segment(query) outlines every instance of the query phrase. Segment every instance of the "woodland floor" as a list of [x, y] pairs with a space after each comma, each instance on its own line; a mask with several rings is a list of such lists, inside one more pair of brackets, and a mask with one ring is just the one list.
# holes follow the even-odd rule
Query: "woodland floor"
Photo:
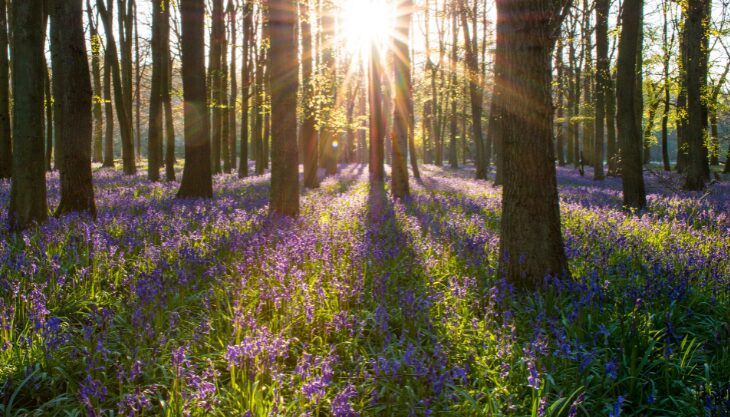
[[[620, 179], [596, 182], [569, 169], [559, 168], [564, 235], [573, 281], [551, 281], [549, 291], [519, 294], [496, 274], [501, 189], [471, 178], [472, 172], [425, 166], [423, 181], [411, 180], [412, 199], [393, 202], [387, 190], [369, 187], [367, 165], [343, 165], [339, 174], [303, 196], [301, 217], [295, 220], [268, 217], [269, 176], [240, 180], [234, 175], [216, 176], [213, 201], [175, 201], [176, 183], [152, 183], [111, 170], [95, 170], [98, 220], [68, 215], [15, 236], [0, 230], [0, 415], [177, 416], [483, 416], [487, 415], [552, 416], [728, 416], [730, 405], [730, 184], [715, 184], [706, 195], [677, 192], [677, 178], [649, 174], [649, 210], [636, 216], [621, 210]], [[54, 208], [59, 198], [57, 174], [49, 176], [49, 204]], [[0, 206], [8, 206], [9, 182], [0, 183]]]

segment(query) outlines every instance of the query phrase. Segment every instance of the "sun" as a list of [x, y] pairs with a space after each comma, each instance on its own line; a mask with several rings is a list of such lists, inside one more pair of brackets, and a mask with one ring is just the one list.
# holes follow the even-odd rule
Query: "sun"
[[387, 0], [345, 0], [340, 10], [340, 32], [344, 44], [348, 52], [354, 55], [369, 51], [373, 43], [381, 49], [386, 45], [392, 35], [395, 22], [395, 11]]

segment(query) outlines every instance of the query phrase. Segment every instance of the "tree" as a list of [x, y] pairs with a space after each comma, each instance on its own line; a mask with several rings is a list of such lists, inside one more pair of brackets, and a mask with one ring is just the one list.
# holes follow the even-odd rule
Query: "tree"
[[152, 75], [150, 92], [149, 109], [148, 148], [148, 179], [151, 181], [159, 181], [160, 177], [160, 166], [162, 162], [161, 145], [163, 134], [162, 84], [165, 80], [163, 61], [164, 57], [161, 50], [161, 33], [162, 5], [161, 1], [152, 1], [152, 28], [151, 43], [152, 65]]
[[249, 110], [251, 69], [251, 64], [250, 47], [253, 43], [253, 7], [252, 2], [248, 0], [244, 0], [243, 21], [243, 34], [244, 36], [242, 48], [242, 67], [241, 69], [242, 87], [241, 134], [241, 138], [239, 164], [238, 175], [240, 179], [248, 176], [248, 166], [249, 126]]
[[685, 15], [682, 52], [684, 72], [683, 82], [686, 90], [687, 109], [686, 140], [689, 145], [687, 163], [687, 174], [684, 187], [688, 190], [696, 191], [703, 190], [706, 184], [708, 169], [707, 149], [704, 144], [706, 131], [706, 113], [703, 95], [707, 84], [707, 67], [706, 63], [704, 41], [708, 7], [708, 0], [693, 0], [685, 5]]
[[318, 144], [316, 128], [316, 118], [314, 102], [314, 81], [312, 35], [312, 17], [309, 12], [309, 1], [300, 3], [301, 28], [302, 46], [302, 59], [301, 59], [303, 82], [303, 118], [300, 133], [301, 148], [303, 153], [304, 177], [304, 187], [309, 188], [315, 188], [319, 187], [318, 169]]
[[299, 212], [299, 165], [297, 135], [297, 128], [298, 48], [296, 28], [297, 18], [295, 0], [270, 0], [268, 6], [270, 38], [271, 114], [272, 148], [271, 191], [271, 211], [276, 214], [295, 217]]
[[[487, 179], [488, 164], [486, 160], [485, 149], [482, 134], [482, 124], [483, 91], [481, 87], [481, 73], [479, 67], [477, 50], [478, 46], [476, 37], [477, 27], [476, 22], [477, 10], [472, 11], [473, 23], [473, 37], [470, 36], [470, 30], [467, 18], [469, 11], [466, 5], [466, 0], [461, 0], [461, 15], [464, 37], [466, 52], [466, 59], [468, 75], [468, 80], [472, 119], [472, 128], [476, 152], [476, 179]], [[466, 136], [466, 131], [462, 133]]]
[[54, 33], [52, 37], [53, 75], [53, 83], [58, 93], [55, 98], [58, 105], [60, 118], [59, 129], [56, 133], [60, 159], [57, 162], [60, 174], [61, 200], [55, 214], [59, 215], [71, 212], [85, 212], [95, 215], [96, 211], [93, 188], [91, 163], [92, 119], [92, 91], [84, 35], [82, 0], [53, 1], [51, 20]]
[[511, 0], [497, 0], [497, 30], [503, 37], [505, 48], [498, 48], [499, 60], [505, 65], [503, 76], [497, 77], [503, 102], [511, 105], [501, 107], [501, 130], [504, 185], [502, 208], [500, 260], [503, 273], [518, 287], [532, 288], [541, 286], [547, 275], [563, 275], [568, 273], [567, 262], [562, 240], [553, 140], [552, 61], [551, 57], [555, 42], [568, 2], [560, 0], [528, 0], [516, 2]]
[[395, 53], [394, 62], [395, 84], [395, 98], [393, 118], [392, 151], [392, 164], [391, 175], [393, 196], [397, 198], [406, 198], [409, 194], [409, 178], [407, 162], [407, 157], [409, 136], [413, 130], [411, 125], [410, 110], [412, 103], [412, 86], [410, 53], [409, 46], [411, 19], [413, 5], [411, 0], [400, 0], [398, 4], [395, 36], [393, 40]]
[[596, 43], [597, 53], [596, 76], [595, 107], [595, 118], [594, 125], [595, 129], [594, 138], [594, 153], [593, 157], [594, 167], [594, 180], [604, 180], [604, 136], [605, 109], [605, 96], [610, 83], [608, 52], [608, 28], [609, 0], [596, 0]]
[[222, 67], [221, 61], [222, 57], [222, 46], [225, 38], [224, 25], [223, 0], [213, 0], [212, 19], [212, 23], [210, 36], [209, 67], [208, 66], [209, 73], [211, 101], [212, 107], [212, 161], [213, 173], [220, 173], [222, 169], [221, 165], [222, 127], [223, 119], [222, 104], [220, 101], [222, 86], [222, 77], [221, 73]]
[[170, 11], [172, 4], [170, 0], [164, 0], [162, 14], [160, 21], [160, 40], [162, 72], [163, 78], [161, 81], [161, 99], [163, 103], [165, 115], [165, 133], [166, 137], [165, 154], [165, 159], [166, 181], [175, 181], [175, 131], [172, 110], [171, 95], [170, 91], [172, 86], [172, 61], [170, 53]]
[[643, 174], [642, 150], [643, 144], [641, 130], [636, 115], [636, 108], [635, 90], [637, 86], [636, 79], [639, 65], [637, 53], [640, 27], [642, 21], [643, 7], [643, 0], [625, 0], [622, 15], [622, 30], [618, 50], [617, 75], [617, 94], [618, 134], [621, 143], [620, 147], [624, 206], [631, 209], [640, 210], [646, 207], [646, 195]]
[[227, 113], [228, 113], [229, 135], [227, 140], [229, 147], [229, 162], [228, 160], [229, 171], [236, 168], [237, 149], [236, 124], [236, 112], [238, 96], [237, 69], [237, 51], [238, 47], [237, 42], [236, 12], [238, 7], [237, 2], [234, 6], [233, 0], [228, 0], [227, 9], [229, 20], [231, 43], [230, 41], [231, 51], [231, 60], [230, 75], [231, 79], [230, 88], [231, 89], [229, 99]]
[[0, 179], [10, 178], [12, 173], [12, 150], [11, 131], [9, 107], [9, 71], [8, 48], [7, 16], [6, 12], [7, 8], [5, 0], [0, 0]]
[[102, 152], [103, 144], [103, 123], [101, 75], [101, 58], [100, 54], [101, 48], [101, 41], [98, 32], [98, 24], [93, 15], [90, 0], [86, 0], [86, 8], [91, 36], [91, 56], [93, 84], [93, 135], [92, 158], [93, 162], [101, 163], [103, 160]]
[[384, 163], [384, 146], [385, 126], [382, 107], [382, 93], [380, 88], [380, 81], [382, 72], [379, 52], [377, 46], [373, 43], [370, 50], [368, 77], [369, 77], [368, 87], [369, 103], [369, 132], [370, 140], [369, 163], [369, 170], [371, 182], [376, 183], [381, 183], [385, 180]]
[[104, 0], [98, 0], [98, 8], [105, 30], [109, 70], [111, 74], [114, 93], [114, 103], [116, 110], [122, 142], [122, 148], [123, 170], [126, 175], [135, 175], [136, 169], [131, 118], [131, 105], [128, 105], [128, 100], [130, 100], [127, 96], [126, 79], [123, 85], [122, 76], [117, 51], [112, 19], [112, 11], [111, 7], [113, 1], [109, 0], [109, 8], [104, 4]]
[[204, 24], [205, 5], [203, 0], [181, 0], [180, 5], [182, 25], [182, 67], [184, 112], [185, 165], [180, 189], [177, 198], [212, 198], [212, 174], [211, 170], [209, 120], [207, 102], [205, 67]]
[[44, 76], [43, 58], [44, 54], [43, 35], [43, 0], [12, 1], [11, 9], [12, 23], [12, 91], [24, 93], [14, 96], [13, 117], [13, 154], [11, 191], [8, 212], [9, 227], [14, 230], [26, 228], [35, 222], [44, 222], [48, 215], [46, 188], [44, 149], [44, 133], [42, 124], [44, 92], [42, 80]]

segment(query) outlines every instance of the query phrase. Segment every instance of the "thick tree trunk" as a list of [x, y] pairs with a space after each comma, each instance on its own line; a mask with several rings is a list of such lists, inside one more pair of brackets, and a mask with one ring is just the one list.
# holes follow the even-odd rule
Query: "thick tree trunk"
[[399, 4], [397, 15], [396, 32], [394, 39], [394, 50], [395, 96], [393, 117], [392, 150], [392, 160], [391, 175], [392, 185], [391, 190], [395, 198], [401, 199], [409, 196], [409, 177], [407, 163], [407, 157], [409, 136], [412, 131], [410, 113], [412, 94], [411, 67], [409, 45], [412, 8], [411, 0], [401, 0]]
[[545, 276], [568, 275], [567, 261], [563, 246], [553, 146], [553, 104], [551, 94], [552, 72], [551, 60], [554, 43], [553, 36], [560, 24], [561, 3], [548, 0], [523, 1], [497, 0], [498, 25], [508, 48], [503, 48], [505, 66], [504, 77], [498, 77], [504, 102], [511, 104], [502, 108], [504, 182], [500, 256], [502, 272], [518, 287], [533, 288], [543, 286]]
[[297, 111], [298, 70], [296, 71], [298, 56], [296, 25], [297, 21], [296, 4], [294, 0], [270, 0], [268, 7], [271, 43], [270, 56], [272, 139], [271, 200], [271, 212], [279, 215], [296, 216], [299, 212], [299, 165], [297, 135]]
[[209, 119], [207, 101], [205, 65], [204, 22], [205, 7], [204, 0], [181, 0], [180, 7], [182, 26], [182, 65], [184, 109], [185, 165], [180, 189], [178, 193], [178, 198], [212, 198], [212, 175], [211, 171]]
[[[54, 134], [54, 130], [53, 99], [52, 88], [51, 84], [50, 69], [46, 61], [46, 57], [44, 55], [43, 60], [44, 77], [43, 84], [45, 98], [44, 102], [45, 108], [45, 119], [44, 121], [46, 145], [46, 153], [45, 157], [46, 169], [48, 172], [52, 172], [52, 165]], [[48, 25], [44, 25], [45, 28]]]
[[128, 106], [128, 100], [121, 76], [121, 73], [114, 36], [111, 11], [107, 9], [102, 0], [98, 0], [98, 6], [102, 21], [104, 22], [106, 37], [106, 46], [109, 56], [109, 62], [112, 80], [117, 118], [119, 122], [122, 145], [123, 171], [127, 175], [134, 175], [136, 171], [131, 119], [130, 112], [131, 106]]
[[640, 210], [646, 207], [646, 195], [643, 174], [642, 148], [643, 144], [641, 130], [636, 115], [636, 108], [637, 69], [640, 64], [637, 60], [638, 55], [637, 51], [639, 34], [643, 11], [643, 0], [625, 0], [622, 21], [622, 31], [619, 43], [617, 70], [618, 133], [621, 140], [620, 150], [622, 167], [622, 179], [624, 199], [624, 206], [631, 209]]
[[95, 215], [96, 211], [92, 181], [91, 156], [92, 134], [92, 90], [84, 37], [83, 10], [82, 0], [68, 0], [53, 2], [51, 18], [55, 32], [51, 47], [53, 51], [53, 84], [58, 86], [56, 100], [60, 106], [61, 122], [57, 134], [60, 159], [57, 161], [60, 173], [61, 202], [55, 213], [57, 216], [70, 212], [85, 212]]
[[43, 62], [44, 49], [43, 40], [43, 0], [38, 0], [13, 1], [11, 8], [13, 38], [12, 36], [12, 91], [24, 93], [14, 96], [12, 135], [14, 139], [13, 148], [12, 179], [8, 217], [9, 227], [16, 230], [25, 228], [36, 222], [44, 222], [48, 215], [44, 153], [44, 133], [42, 125], [44, 92], [42, 83], [44, 67]]
[[380, 86], [381, 72], [380, 54], [376, 46], [372, 44], [369, 59], [369, 80], [368, 84], [369, 94], [369, 122], [370, 141], [369, 164], [370, 178], [372, 183], [383, 183], [385, 178], [384, 165], [384, 149], [385, 125], [382, 108], [382, 95]]
[[684, 187], [688, 190], [696, 191], [705, 189], [707, 166], [707, 152], [704, 144], [705, 138], [705, 124], [703, 108], [703, 94], [706, 86], [707, 74], [706, 67], [703, 63], [704, 58], [703, 43], [706, 20], [707, 0], [694, 0], [687, 5], [683, 36], [683, 64], [685, 71], [685, 76], [683, 80], [687, 96], [687, 113], [686, 140], [688, 144], [688, 154], [687, 177]]
[[12, 148], [11, 131], [9, 107], [9, 71], [8, 48], [8, 36], [7, 9], [6, 0], [0, 0], [0, 179], [6, 179], [11, 177], [12, 171]]
[[605, 132], [604, 128], [605, 116], [605, 98], [609, 80], [608, 43], [608, 28], [609, 0], [596, 0], [596, 36], [597, 58], [596, 78], [594, 136], [594, 153], [593, 157], [594, 167], [594, 180], [604, 180], [604, 144]]

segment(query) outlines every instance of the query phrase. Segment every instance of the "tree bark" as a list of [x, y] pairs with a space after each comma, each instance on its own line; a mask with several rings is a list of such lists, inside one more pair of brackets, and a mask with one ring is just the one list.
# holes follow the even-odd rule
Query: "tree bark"
[[181, 0], [180, 6], [182, 25], [182, 63], [184, 111], [185, 163], [181, 185], [178, 195], [179, 198], [212, 198], [212, 182], [209, 119], [207, 103], [205, 64], [204, 29], [204, 19], [205, 9], [204, 0]]
[[11, 177], [12, 171], [12, 147], [10, 117], [9, 106], [9, 70], [7, 9], [6, 0], [0, 0], [0, 179], [6, 179]]
[[704, 189], [706, 184], [707, 160], [707, 154], [705, 146], [705, 122], [703, 113], [703, 96], [707, 78], [707, 68], [703, 64], [704, 58], [703, 43], [706, 20], [707, 0], [695, 0], [687, 4], [684, 26], [683, 39], [683, 55], [684, 77], [683, 81], [687, 96], [687, 111], [686, 140], [688, 144], [688, 155], [687, 176], [684, 186], [686, 190], [699, 191]]
[[92, 136], [92, 92], [90, 74], [88, 65], [84, 33], [82, 0], [53, 1], [51, 18], [53, 22], [52, 27], [55, 31], [51, 47], [53, 51], [53, 84], [58, 86], [56, 100], [60, 106], [61, 121], [57, 135], [57, 142], [60, 158], [58, 162], [60, 177], [61, 200], [56, 212], [56, 216], [71, 212], [85, 212], [95, 216], [96, 212], [92, 180], [91, 154]]
[[621, 139], [621, 147], [622, 178], [624, 201], [624, 206], [631, 209], [640, 210], [646, 207], [646, 195], [643, 174], [642, 147], [643, 143], [641, 131], [636, 115], [636, 99], [635, 90], [638, 86], [637, 77], [639, 63], [637, 59], [638, 40], [643, 11], [643, 0], [625, 0], [622, 21], [622, 31], [619, 43], [617, 71], [618, 134]]
[[101, 71], [101, 41], [98, 32], [97, 22], [93, 15], [90, 0], [86, 0], [86, 8], [91, 36], [91, 62], [93, 85], [93, 122], [92, 161], [98, 163], [103, 162], [103, 121]]
[[385, 178], [384, 165], [384, 124], [382, 106], [382, 95], [380, 87], [381, 71], [381, 58], [378, 50], [376, 46], [372, 44], [369, 59], [369, 81], [368, 85], [369, 91], [369, 125], [370, 139], [369, 166], [370, 178], [372, 183], [383, 183]]
[[296, 216], [299, 212], [299, 165], [297, 135], [297, 105], [298, 73], [297, 69], [298, 55], [298, 43], [296, 34], [297, 10], [295, 0], [270, 0], [268, 7], [270, 35], [270, 65], [271, 89], [272, 160], [271, 179], [271, 210], [275, 215]]
[[163, 78], [161, 82], [161, 100], [163, 104], [165, 115], [165, 134], [166, 138], [165, 151], [165, 163], [166, 181], [174, 181], [176, 176], [175, 169], [176, 158], [175, 157], [175, 131], [172, 110], [171, 96], [172, 80], [172, 61], [170, 53], [170, 9], [172, 6], [170, 0], [164, 0], [162, 13], [160, 21], [160, 45], [162, 58], [161, 67]]
[[249, 101], [251, 63], [250, 51], [253, 37], [253, 6], [250, 0], [244, 0], [243, 40], [241, 78], [242, 78], [242, 95], [241, 138], [239, 164], [238, 174], [239, 178], [247, 177], [249, 173], [248, 165], [249, 131]]
[[[472, 130], [474, 137], [476, 175], [476, 179], [487, 180], [488, 164], [485, 159], [485, 149], [483, 141], [482, 127], [483, 95], [481, 76], [481, 72], [479, 68], [476, 38], [470, 37], [470, 31], [467, 19], [468, 10], [464, 0], [462, 0], [461, 15], [466, 53], [466, 59], [468, 74], [468, 81], [472, 120]], [[475, 32], [477, 29], [475, 23], [473, 26]], [[462, 133], [466, 136], [466, 131]], [[476, 16], [476, 10], [473, 15]]]
[[543, 286], [545, 276], [568, 275], [568, 268], [562, 238], [553, 141], [552, 61], [554, 41], [563, 16], [562, 2], [547, 0], [519, 1], [497, 0], [497, 24], [507, 47], [498, 51], [506, 55], [501, 59], [505, 66], [504, 77], [497, 77], [504, 102], [511, 104], [502, 108], [503, 169], [504, 183], [501, 229], [500, 267], [507, 278], [518, 287], [533, 288]]
[[222, 171], [221, 162], [221, 150], [223, 141], [222, 134], [223, 113], [222, 104], [220, 100], [222, 87], [222, 46], [225, 38], [224, 31], [224, 23], [223, 0], [213, 0], [211, 33], [210, 38], [209, 64], [208, 68], [210, 72], [212, 117], [212, 165], [213, 173], [217, 174]]
[[164, 70], [162, 62], [164, 58], [161, 52], [161, 33], [160, 22], [162, 18], [162, 3], [159, 1], [152, 1], [152, 27], [151, 44], [152, 66], [152, 75], [150, 92], [149, 107], [148, 148], [148, 179], [151, 181], [160, 181], [160, 167], [162, 160], [162, 156], [160, 152], [163, 135], [163, 111], [161, 89], [165, 78], [163, 72]]
[[228, 108], [228, 112], [229, 134], [228, 138], [229, 152], [229, 171], [236, 168], [237, 148], [237, 124], [236, 115], [238, 95], [237, 53], [238, 49], [237, 40], [237, 27], [236, 14], [238, 5], [234, 4], [233, 0], [229, 0], [227, 7], [230, 30], [231, 63], [230, 66], [230, 92]]
[[608, 43], [608, 26], [609, 4], [609, 0], [596, 0], [596, 36], [597, 58], [596, 78], [594, 136], [594, 153], [593, 157], [594, 167], [594, 180], [603, 180], [605, 176], [604, 171], [604, 146], [605, 98], [609, 80]]
[[409, 44], [412, 7], [412, 0], [401, 0], [398, 5], [396, 25], [396, 32], [393, 40], [394, 46], [395, 99], [394, 103], [392, 145], [391, 190], [395, 198], [402, 199], [409, 196], [409, 177], [407, 163], [407, 158], [409, 135], [412, 131], [410, 113], [410, 109], [412, 101], [412, 91], [411, 68]]
[[[136, 171], [131, 119], [130, 112], [131, 106], [128, 106], [127, 88], [124, 88], [123, 81], [121, 77], [119, 61], [117, 55], [117, 50], [113, 32], [111, 9], [107, 10], [102, 0], [98, 0], [98, 5], [99, 11], [105, 28], [106, 36], [106, 46], [109, 57], [109, 62], [112, 80], [117, 118], [119, 122], [122, 145], [123, 171], [127, 175], [134, 175]], [[110, 4], [113, 0], [109, 0]]]
[[12, 135], [14, 139], [13, 148], [12, 177], [8, 220], [11, 231], [30, 227], [35, 222], [44, 222], [48, 215], [44, 152], [44, 133], [42, 125], [44, 92], [42, 83], [44, 67], [43, 62], [44, 49], [43, 40], [43, 0], [38, 0], [12, 1], [11, 10], [13, 35], [12, 40], [12, 91], [24, 93], [14, 96]]

